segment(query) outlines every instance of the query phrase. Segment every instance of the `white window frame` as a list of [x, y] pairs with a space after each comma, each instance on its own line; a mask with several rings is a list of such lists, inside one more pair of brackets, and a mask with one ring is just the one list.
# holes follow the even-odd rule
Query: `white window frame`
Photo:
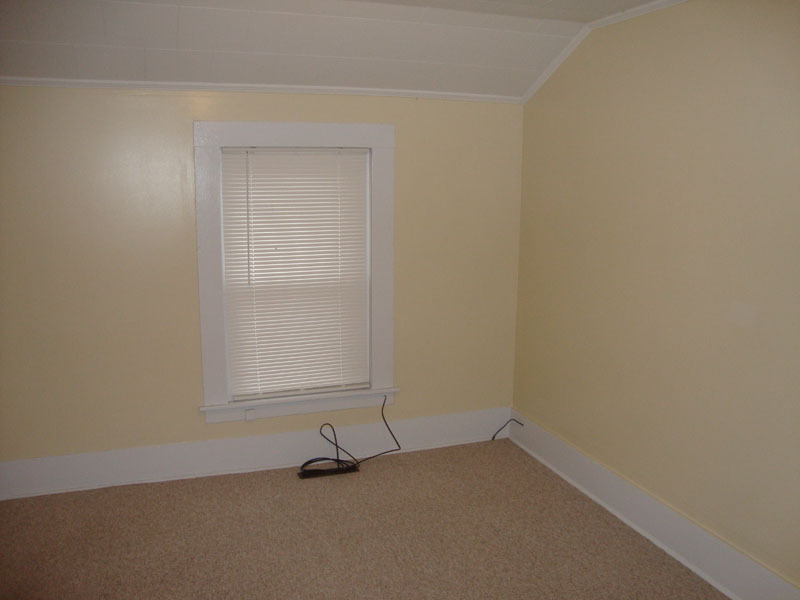
[[[199, 409], [205, 413], [207, 422], [220, 422], [380, 405], [386, 395], [390, 403], [396, 390], [393, 379], [393, 230], [394, 198], [394, 126], [383, 124], [353, 124], [196, 121], [194, 126], [195, 172], [199, 287], [204, 403]], [[370, 267], [370, 387], [365, 389], [318, 393], [232, 402], [228, 387], [228, 367], [225, 340], [220, 162], [222, 147], [278, 147], [369, 148], [371, 152], [371, 191], [369, 211]]]

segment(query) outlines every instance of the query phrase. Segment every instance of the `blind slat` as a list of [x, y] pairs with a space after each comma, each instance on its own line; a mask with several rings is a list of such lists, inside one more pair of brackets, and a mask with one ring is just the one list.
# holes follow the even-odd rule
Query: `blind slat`
[[359, 387], [369, 383], [369, 325], [368, 234], [369, 149], [300, 148], [224, 148], [221, 156], [226, 328], [231, 394], [236, 399], [313, 389]]

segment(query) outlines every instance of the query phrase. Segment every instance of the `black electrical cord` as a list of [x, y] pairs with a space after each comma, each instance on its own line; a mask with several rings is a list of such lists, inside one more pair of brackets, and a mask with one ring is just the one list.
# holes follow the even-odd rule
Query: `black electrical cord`
[[394, 441], [397, 447], [392, 449], [387, 450], [365, 458], [356, 461], [360, 464], [377, 457], [382, 456], [386, 454], [396, 452], [402, 450], [401, 446], [395, 435], [391, 429], [385, 417], [385, 413], [384, 411], [387, 400], [387, 396], [384, 396], [384, 400], [381, 409], [381, 416], [384, 423], [386, 427]]
[[[362, 463], [383, 455], [401, 450], [401, 446], [385, 418], [385, 406], [389, 397], [385, 395], [381, 408], [381, 417], [397, 447], [376, 454], [359, 460], [344, 448], [338, 444], [338, 439], [335, 429], [331, 423], [325, 423], [320, 426], [320, 435], [336, 448], [336, 457], [317, 457], [308, 460], [301, 465], [297, 476], [304, 478], [357, 471]], [[311, 465], [325, 462], [335, 463], [336, 467], [309, 469]], [[333, 435], [333, 439], [327, 436], [323, 431], [326, 426], [330, 428]], [[341, 458], [340, 451], [349, 456], [350, 460]]]
[[[342, 471], [354, 470], [358, 465], [358, 460], [338, 444], [338, 439], [333, 425], [329, 423], [325, 423], [320, 426], [320, 435], [332, 444], [336, 449], [336, 457], [319, 457], [310, 459], [303, 463], [300, 468], [300, 473], [312, 473], [321, 474], [322, 469], [311, 470], [307, 468], [314, 464], [324, 462], [333, 462], [336, 466], [335, 470]], [[333, 441], [322, 432], [326, 426], [330, 428], [333, 434]], [[352, 460], [340, 459], [340, 450], [350, 456]]]
[[514, 418], [511, 418], [502, 425], [495, 433], [492, 437], [493, 438], [490, 439], [495, 440], [496, 436], [510, 423], [513, 421], [514, 422], [524, 427], [524, 424], [522, 423], [518, 420]]

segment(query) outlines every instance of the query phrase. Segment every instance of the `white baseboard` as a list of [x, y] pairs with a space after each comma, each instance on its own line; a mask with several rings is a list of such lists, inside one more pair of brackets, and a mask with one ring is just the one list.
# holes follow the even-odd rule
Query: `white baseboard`
[[796, 587], [633, 485], [587, 457], [570, 445], [513, 410], [511, 416], [524, 423], [524, 427], [512, 424], [511, 439], [524, 450], [700, 576], [733, 600], [800, 600], [800, 589]]
[[[389, 422], [405, 451], [419, 450], [487, 440], [510, 416], [520, 420], [525, 426], [509, 425], [497, 438], [508, 437], [535, 458], [734, 600], [800, 600], [799, 589], [594, 461], [526, 418], [507, 407]], [[314, 456], [331, 455], [331, 448], [315, 430], [154, 446], [24, 460], [0, 463], [0, 500], [126, 484], [160, 481], [295, 466]], [[340, 444], [357, 456], [367, 456], [391, 447], [392, 441], [382, 422], [336, 428]]]
[[[321, 438], [317, 429], [305, 431], [172, 444], [12, 461], [0, 463], [0, 500], [136, 483], [161, 481], [296, 466], [315, 456], [332, 456], [332, 447]], [[405, 451], [418, 450], [487, 440], [510, 417], [510, 408], [503, 407], [478, 411], [394, 421], [389, 417], [391, 426]], [[337, 427], [338, 442], [357, 457], [367, 456], [393, 447], [393, 441], [382, 422], [368, 424]], [[509, 435], [504, 431], [502, 437]]]

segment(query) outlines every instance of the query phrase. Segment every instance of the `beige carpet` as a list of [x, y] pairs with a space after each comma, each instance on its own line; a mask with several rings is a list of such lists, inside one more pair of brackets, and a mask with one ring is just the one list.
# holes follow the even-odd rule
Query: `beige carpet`
[[160, 483], [126, 486], [0, 502], [0, 585], [2, 598], [217, 599], [223, 598], [428, 599], [724, 599], [719, 592], [506, 440], [418, 452], [390, 455], [363, 464], [361, 473], [301, 481], [291, 469]]

